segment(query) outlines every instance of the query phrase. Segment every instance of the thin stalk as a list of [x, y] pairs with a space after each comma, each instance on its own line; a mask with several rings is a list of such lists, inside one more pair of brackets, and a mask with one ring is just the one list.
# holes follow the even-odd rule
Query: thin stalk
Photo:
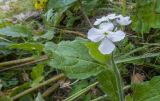
[[104, 96], [101, 96], [90, 101], [100, 101], [108, 97], [107, 95], [102, 95]]
[[60, 79], [64, 77], [64, 74], [60, 74], [58, 75], [57, 75], [48, 80], [43, 82], [32, 88], [26, 90], [20, 93], [15, 96], [12, 97], [12, 99], [13, 101], [18, 99], [23, 96], [28, 94], [42, 87], [51, 83]]
[[126, 14], [126, 0], [122, 0], [122, 13], [124, 17]]
[[67, 33], [73, 34], [86, 38], [86, 35], [85, 34], [78, 31], [67, 30], [65, 29], [55, 28], [56, 30], [61, 31]]
[[80, 5], [80, 9], [84, 16], [84, 17], [90, 26], [90, 27], [94, 27], [93, 26], [86, 13], [83, 7], [82, 2], [83, 1], [79, 0], [78, 1]]
[[91, 89], [91, 88], [95, 87], [98, 83], [99, 82], [96, 82], [83, 89], [79, 91], [67, 98], [62, 101], [73, 101], [81, 95], [85, 93]]
[[113, 52], [112, 55], [112, 60], [113, 68], [116, 78], [117, 90], [118, 88], [119, 101], [125, 101], [124, 98], [123, 84], [122, 80], [119, 69], [118, 68], [114, 61]]

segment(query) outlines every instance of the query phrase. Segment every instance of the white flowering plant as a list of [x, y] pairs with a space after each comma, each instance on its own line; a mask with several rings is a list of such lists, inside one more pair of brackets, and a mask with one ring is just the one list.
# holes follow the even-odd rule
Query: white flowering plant
[[[100, 45], [98, 47], [98, 51], [103, 55], [107, 55], [112, 54], [112, 57], [107, 60], [106, 61], [106, 67], [113, 67], [111, 68], [110, 68], [114, 77], [111, 79], [115, 79], [116, 84], [115, 88], [117, 88], [117, 91], [114, 92], [118, 92], [117, 95], [118, 96], [117, 99], [114, 100], [119, 101], [124, 101], [125, 97], [124, 98], [123, 83], [119, 70], [116, 65], [115, 60], [114, 62], [113, 52], [117, 46], [113, 43], [118, 42], [124, 39], [126, 35], [124, 31], [123, 30], [124, 27], [122, 26], [126, 26], [130, 24], [131, 22], [130, 17], [128, 16], [125, 17], [121, 15], [111, 14], [107, 15], [109, 16], [104, 16], [99, 19], [97, 19], [94, 23], [95, 27], [93, 27], [88, 31], [87, 35], [88, 39], [95, 43], [100, 43]], [[108, 72], [102, 72], [101, 75], [104, 75], [104, 73], [110, 73]], [[100, 79], [101, 84], [107, 85], [103, 83], [102, 83]], [[105, 92], [110, 93], [108, 90]], [[107, 77], [109, 75], [105, 75], [107, 79]], [[111, 61], [111, 63], [107, 62], [110, 61]], [[103, 88], [106, 89], [106, 87]], [[109, 57], [111, 56], [106, 56]]]
[[[160, 0], [80, 0], [0, 0], [0, 58], [0, 101], [8, 101], [27, 100], [28, 98], [34, 101], [105, 101], [159, 101], [160, 97], [160, 91], [159, 87], [160, 81], [160, 68], [159, 70], [160, 64], [160, 43], [160, 28]], [[115, 12], [116, 10], [117, 14], [111, 13], [110, 12]], [[152, 76], [156, 76], [152, 80]], [[94, 18], [97, 18], [94, 23]]]
[[123, 28], [120, 26], [125, 26], [130, 24], [131, 22], [130, 17], [126, 16], [128, 17], [123, 17], [122, 15], [110, 14], [108, 16], [104, 16], [101, 18], [96, 20], [94, 24], [97, 28], [91, 28], [88, 32], [88, 39], [89, 39], [94, 42], [101, 42], [99, 47], [98, 50], [103, 54], [111, 54], [115, 48], [114, 42], [117, 42], [123, 40], [125, 37], [125, 32], [123, 32], [121, 28]]

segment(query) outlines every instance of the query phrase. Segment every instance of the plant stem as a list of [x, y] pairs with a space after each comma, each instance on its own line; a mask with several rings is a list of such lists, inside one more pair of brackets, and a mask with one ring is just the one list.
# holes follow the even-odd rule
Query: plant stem
[[87, 22], [89, 23], [90, 27], [94, 27], [93, 26], [88, 17], [83, 7], [81, 0], [78, 0], [78, 1], [80, 5], [80, 9], [84, 16]]
[[112, 62], [113, 68], [116, 78], [117, 90], [118, 88], [119, 101], [125, 101], [124, 98], [123, 84], [122, 80], [119, 69], [118, 68], [114, 61], [113, 53], [112, 52], [112, 56], [111, 59], [112, 57]]
[[74, 34], [80, 36], [84, 38], [86, 38], [86, 35], [78, 31], [66, 30], [66, 29], [54, 28], [57, 29], [59, 31], [61, 31], [67, 33]]
[[125, 16], [126, 14], [126, 0], [122, 0], [122, 15]]
[[104, 96], [101, 96], [90, 101], [100, 101], [108, 97], [107, 95], [102, 95]]
[[88, 91], [92, 88], [96, 86], [98, 83], [99, 82], [96, 82], [83, 89], [75, 93], [69, 97], [63, 100], [64, 101], [75, 101], [76, 97], [77, 98]]
[[34, 91], [42, 87], [51, 83], [60, 79], [64, 77], [64, 74], [61, 74], [57, 75], [46, 81], [45, 81], [34, 87], [26, 90], [20, 93], [13, 97], [12, 98], [13, 101], [16, 100], [21, 97]]

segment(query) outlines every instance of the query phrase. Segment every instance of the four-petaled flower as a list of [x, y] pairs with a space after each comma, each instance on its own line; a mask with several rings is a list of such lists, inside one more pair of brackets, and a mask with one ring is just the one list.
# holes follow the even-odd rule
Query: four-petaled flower
[[117, 42], [123, 40], [125, 36], [125, 33], [124, 32], [113, 25], [112, 20], [114, 20], [115, 19], [118, 24], [123, 25], [127, 25], [131, 23], [130, 17], [124, 17], [121, 15], [116, 16], [116, 14], [111, 14], [109, 15], [105, 17], [105, 16], [100, 19], [97, 19], [94, 24], [95, 25], [99, 25], [98, 28], [91, 28], [88, 32], [88, 39], [89, 39], [94, 42], [101, 42], [99, 47], [98, 48], [99, 51], [103, 54], [108, 54], [112, 53], [112, 52], [115, 48], [115, 46], [113, 42]]

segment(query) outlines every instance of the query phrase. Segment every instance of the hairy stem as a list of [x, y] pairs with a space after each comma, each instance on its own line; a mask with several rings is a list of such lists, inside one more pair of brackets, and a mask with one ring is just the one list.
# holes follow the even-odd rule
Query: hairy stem
[[122, 78], [121, 77], [120, 72], [117, 66], [114, 61], [113, 52], [112, 54], [112, 60], [113, 68], [116, 78], [117, 90], [118, 88], [119, 101], [125, 101], [124, 98], [123, 84]]

